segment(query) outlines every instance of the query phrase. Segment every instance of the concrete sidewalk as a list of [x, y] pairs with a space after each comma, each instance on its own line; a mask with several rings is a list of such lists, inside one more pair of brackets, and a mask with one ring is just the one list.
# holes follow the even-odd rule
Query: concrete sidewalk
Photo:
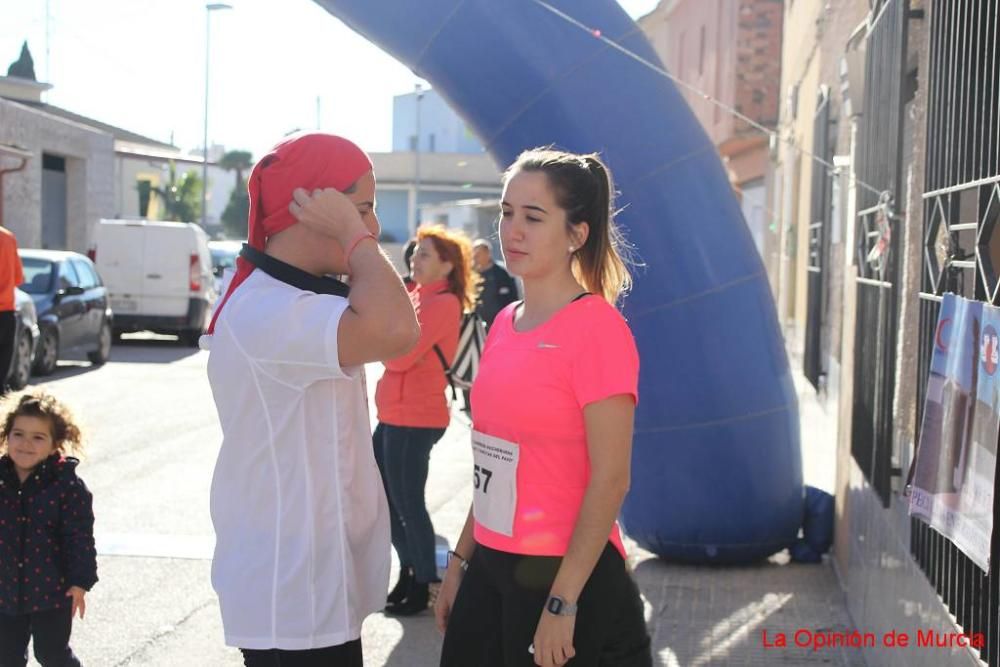
[[[852, 630], [842, 593], [830, 564], [806, 565], [790, 563], [785, 553], [760, 564], [738, 567], [700, 567], [666, 564], [633, 544], [626, 545], [645, 604], [656, 664], [671, 666], [734, 665], [864, 665], [858, 650], [839, 648], [812, 649], [815, 638], [832, 642]], [[464, 416], [456, 416], [442, 441], [433, 450], [426, 498], [440, 540], [453, 544], [463, 524], [471, 502], [471, 456], [468, 426]], [[401, 620], [377, 614], [366, 620], [363, 637], [367, 665], [394, 667], [430, 667], [439, 664], [440, 637], [430, 613]], [[782, 632], [788, 647], [765, 646], [764, 632], [770, 645], [777, 643]]]

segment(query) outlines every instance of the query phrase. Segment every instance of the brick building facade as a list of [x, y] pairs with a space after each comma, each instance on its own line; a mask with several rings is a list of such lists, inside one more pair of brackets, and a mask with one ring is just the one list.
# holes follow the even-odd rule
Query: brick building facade
[[702, 97], [701, 91], [766, 127], [773, 128], [778, 121], [783, 13], [781, 0], [741, 0], [737, 3], [693, 0], [669, 0], [637, 21], [668, 71], [682, 83], [679, 87], [702, 126], [717, 147], [734, 188], [741, 200], [744, 214], [759, 251], [764, 254], [766, 230], [770, 223], [765, 197], [768, 168], [768, 135]]

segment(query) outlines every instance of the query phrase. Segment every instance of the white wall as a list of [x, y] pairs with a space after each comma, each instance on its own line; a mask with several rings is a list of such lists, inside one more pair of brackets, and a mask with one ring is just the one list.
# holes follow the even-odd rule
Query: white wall
[[[146, 158], [118, 153], [115, 157], [115, 216], [125, 218], [133, 218], [142, 216], [139, 210], [139, 195], [136, 187], [138, 179], [149, 179], [156, 185], [160, 185], [168, 179], [169, 160], [160, 157]], [[209, 164], [208, 173], [209, 186], [207, 205], [208, 214], [207, 221], [210, 225], [219, 223], [232, 192], [236, 185], [236, 174]], [[178, 178], [189, 171], [195, 171], [200, 179], [202, 175], [202, 165], [198, 163], [175, 161]], [[244, 180], [249, 174], [249, 168], [243, 175]]]

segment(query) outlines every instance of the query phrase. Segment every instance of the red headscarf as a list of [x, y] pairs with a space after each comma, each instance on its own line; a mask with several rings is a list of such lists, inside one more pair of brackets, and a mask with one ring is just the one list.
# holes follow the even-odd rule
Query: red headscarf
[[[288, 208], [297, 187], [310, 191], [329, 187], [343, 192], [373, 167], [366, 153], [349, 140], [329, 134], [311, 133], [297, 135], [278, 144], [253, 167], [248, 182], [249, 204], [248, 245], [262, 252], [268, 238], [298, 223]], [[207, 334], [212, 334], [220, 312], [232, 293], [254, 270], [254, 266], [241, 257], [237, 261], [237, 269], [225, 295], [218, 303]]]

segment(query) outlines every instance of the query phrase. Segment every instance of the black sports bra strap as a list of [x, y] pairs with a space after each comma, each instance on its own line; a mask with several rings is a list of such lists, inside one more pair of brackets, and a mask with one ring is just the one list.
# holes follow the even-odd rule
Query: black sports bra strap
[[[585, 297], [593, 294], [588, 291], [580, 294], [573, 298], [570, 303], [573, 303], [580, 300]], [[522, 308], [524, 304], [524, 300], [520, 300], [515, 302], [514, 313], [516, 314], [518, 309]]]

